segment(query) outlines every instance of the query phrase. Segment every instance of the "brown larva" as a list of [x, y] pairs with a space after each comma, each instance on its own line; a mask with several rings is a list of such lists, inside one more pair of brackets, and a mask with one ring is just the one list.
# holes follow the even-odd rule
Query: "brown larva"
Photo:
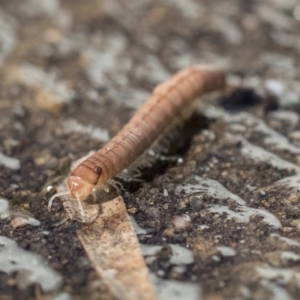
[[198, 65], [186, 68], [173, 75], [170, 79], [156, 87], [152, 95], [117, 135], [112, 139], [102, 148], [79, 164], [71, 173], [66, 182], [68, 191], [60, 194], [69, 194], [70, 198], [74, 200], [83, 200], [91, 194], [95, 188], [101, 187], [105, 182], [113, 177], [128, 166], [150, 147], [178, 114], [200, 94], [207, 92], [224, 88], [225, 84], [225, 74], [221, 71], [212, 68], [207, 66]]

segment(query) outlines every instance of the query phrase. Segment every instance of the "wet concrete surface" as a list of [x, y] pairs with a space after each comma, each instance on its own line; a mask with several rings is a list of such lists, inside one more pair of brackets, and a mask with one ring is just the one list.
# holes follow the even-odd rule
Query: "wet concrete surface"
[[[300, 224], [299, 195], [300, 186], [299, 63], [300, 41], [297, 34], [300, 28], [300, 4], [296, 1], [173, 1], [89, 1], [28, 0], [1, 2], [0, 21], [0, 230], [0, 262], [7, 257], [7, 251], [13, 253], [9, 263], [0, 264], [0, 299], [112, 299], [112, 295], [93, 269], [76, 235], [79, 224], [71, 221], [58, 225], [66, 215], [60, 202], [56, 200], [50, 213], [46, 208], [57, 184], [67, 173], [72, 161], [99, 147], [120, 130], [133, 113], [146, 99], [155, 85], [165, 80], [174, 72], [191, 64], [206, 62], [228, 70], [229, 82], [251, 89], [251, 93], [241, 93], [238, 100], [236, 94], [222, 101], [216, 96], [205, 98], [199, 105], [198, 122], [192, 122], [193, 134], [189, 139], [182, 137], [183, 143], [175, 152], [167, 149], [165, 155], [173, 158], [169, 163], [152, 163], [145, 169], [144, 182], [124, 186], [129, 190], [123, 194], [129, 214], [134, 218], [145, 259], [157, 287], [168, 286], [161, 294], [162, 300], [175, 295], [180, 299], [299, 299]], [[34, 270], [16, 258], [22, 256], [37, 263]], [[165, 152], [165, 145], [157, 149]]]

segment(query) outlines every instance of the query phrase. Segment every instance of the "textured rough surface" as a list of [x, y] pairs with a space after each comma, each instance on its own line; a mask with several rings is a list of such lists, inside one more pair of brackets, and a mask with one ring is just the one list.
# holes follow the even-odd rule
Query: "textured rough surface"
[[[0, 272], [0, 299], [112, 299], [112, 294], [93, 268], [77, 237], [78, 224], [70, 221], [59, 225], [65, 216], [61, 202], [55, 202], [51, 214], [47, 209], [47, 201], [53, 194], [55, 186], [67, 172], [72, 161], [99, 147], [118, 131], [148, 96], [154, 86], [187, 65], [205, 62], [230, 69], [230, 82], [245, 88], [220, 101], [212, 97], [200, 105], [202, 112], [189, 121], [175, 142], [176, 147], [161, 145], [163, 154], [155, 163], [153, 150], [148, 159], [149, 164], [143, 172], [143, 182], [124, 184], [127, 209], [134, 219], [137, 234], [154, 283], [162, 299], [299, 299], [300, 226], [299, 195], [300, 186], [299, 63], [300, 41], [299, 0], [236, 1], [224, 0], [202, 1], [186, 1], [60, 0], [1, 1], [0, 19], [0, 234], [16, 242], [18, 247], [47, 262], [47, 269], [61, 278], [61, 286], [43, 290], [35, 280], [24, 281], [24, 271], [16, 269], [12, 274]], [[22, 225], [13, 226], [16, 222], [21, 215]]]

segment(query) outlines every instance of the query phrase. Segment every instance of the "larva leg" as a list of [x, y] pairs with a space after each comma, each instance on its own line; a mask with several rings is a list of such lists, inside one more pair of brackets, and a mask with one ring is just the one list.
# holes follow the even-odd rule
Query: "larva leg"
[[83, 207], [81, 202], [79, 198], [76, 199], [77, 202], [80, 214], [80, 215], [84, 220], [85, 216], [85, 215]]
[[53, 195], [50, 199], [48, 203], [48, 210], [51, 210], [52, 205], [54, 200], [55, 200], [55, 198], [63, 196], [69, 195], [69, 191], [68, 190], [66, 191], [60, 192]]
[[124, 188], [122, 183], [117, 181], [113, 179], [111, 180], [109, 180], [108, 183], [109, 185], [115, 189], [115, 190], [119, 192], [118, 194], [122, 192], [125, 192]]
[[54, 224], [55, 227], [59, 227], [64, 224], [70, 220], [70, 217], [68, 216], [66, 217], [65, 217], [58, 222]]

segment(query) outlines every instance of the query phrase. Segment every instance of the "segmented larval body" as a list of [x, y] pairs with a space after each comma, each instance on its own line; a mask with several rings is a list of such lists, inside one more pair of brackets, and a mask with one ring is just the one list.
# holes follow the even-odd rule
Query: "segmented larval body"
[[72, 199], [82, 200], [91, 194], [94, 188], [101, 185], [127, 167], [145, 151], [146, 151], [168, 126], [177, 115], [198, 96], [204, 93], [224, 88], [225, 84], [225, 73], [216, 69], [203, 65], [197, 65], [189, 67], [178, 72], [165, 82], [157, 86], [150, 97], [117, 135], [113, 138], [103, 147], [78, 165], [71, 173], [67, 180], [67, 186]]

